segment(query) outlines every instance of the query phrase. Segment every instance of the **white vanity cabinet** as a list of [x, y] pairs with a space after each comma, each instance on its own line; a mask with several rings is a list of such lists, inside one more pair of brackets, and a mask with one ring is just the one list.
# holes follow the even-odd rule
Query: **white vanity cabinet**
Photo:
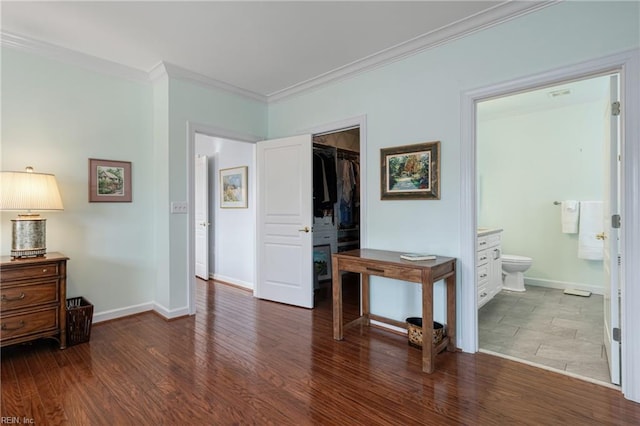
[[491, 229], [478, 232], [477, 245], [477, 276], [478, 308], [480, 308], [495, 296], [502, 288], [502, 272], [501, 249], [501, 229]]

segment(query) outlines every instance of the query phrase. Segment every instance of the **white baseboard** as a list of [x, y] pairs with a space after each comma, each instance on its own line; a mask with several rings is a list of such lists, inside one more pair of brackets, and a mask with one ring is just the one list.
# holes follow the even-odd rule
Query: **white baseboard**
[[189, 311], [188, 307], [170, 310], [159, 304], [154, 302], [149, 302], [141, 304], [102, 312], [98, 313], [94, 313], [93, 317], [92, 324], [96, 324], [102, 322], [121, 318], [146, 312], [153, 311], [165, 318], [167, 320], [189, 315]]
[[153, 305], [153, 310], [160, 315], [166, 319], [172, 319], [176, 318], [190, 315], [189, 308], [188, 306], [176, 309], [171, 310], [159, 304], [154, 302]]
[[144, 304], [135, 305], [127, 307], [110, 310], [98, 313], [94, 313], [92, 323], [94, 324], [123, 317], [129, 316], [137, 314], [154, 310], [154, 302], [142, 303]]
[[402, 334], [406, 334], [408, 329], [404, 328], [400, 328], [393, 325], [384, 323], [374, 320], [370, 320], [370, 323], [377, 326], [381, 328], [384, 328], [394, 332]]
[[593, 294], [602, 295], [604, 294], [604, 289], [602, 286], [598, 286], [594, 285], [581, 283], [560, 281], [554, 280], [535, 278], [525, 277], [524, 280], [526, 285], [542, 287], [565, 290], [566, 289], [572, 289], [588, 291], [592, 292]]
[[254, 290], [254, 286], [253, 283], [226, 276], [219, 274], [210, 274], [211, 279], [224, 282], [231, 284], [251, 290]]

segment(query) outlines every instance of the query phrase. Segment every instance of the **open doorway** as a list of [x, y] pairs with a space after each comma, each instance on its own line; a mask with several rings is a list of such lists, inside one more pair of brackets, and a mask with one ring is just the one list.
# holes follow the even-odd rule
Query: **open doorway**
[[[360, 166], [360, 127], [346, 129], [313, 135], [313, 230], [314, 305], [330, 297], [332, 275], [331, 254], [360, 248], [361, 215], [360, 184], [361, 177]], [[345, 293], [347, 298], [359, 296], [359, 281], [345, 276]]]
[[[611, 311], [611, 273], [601, 235], [608, 234], [607, 244], [616, 259], [619, 252], [619, 240], [606, 225], [605, 214], [619, 212], [617, 173], [611, 182], [608, 165], [611, 157], [617, 162], [618, 140], [612, 141], [611, 129], [616, 126], [611, 117], [612, 95], [617, 95], [617, 74], [610, 73], [477, 102], [476, 128], [477, 158], [476, 162], [478, 243], [486, 242], [497, 256], [478, 254], [478, 330], [480, 350], [503, 355], [609, 384], [619, 372], [619, 347], [613, 347], [618, 353], [612, 356], [608, 329], [611, 315], [620, 315]], [[584, 257], [584, 244], [596, 247], [597, 254]], [[499, 260], [497, 268], [485, 267], [484, 258]], [[596, 224], [594, 229], [586, 229], [589, 220]], [[569, 216], [576, 226], [565, 226]], [[610, 141], [616, 149], [609, 151]]]
[[[246, 184], [253, 180], [255, 148], [253, 143], [196, 133], [195, 138], [195, 166], [194, 170], [195, 196], [194, 210], [195, 218], [195, 257], [197, 273], [199, 247], [198, 231], [202, 228], [207, 229], [208, 253], [207, 258], [209, 274], [207, 278], [213, 279], [253, 290], [253, 256], [255, 244], [255, 185]], [[228, 203], [223, 203], [221, 175], [225, 176], [225, 171], [240, 172], [245, 170], [246, 202], [228, 208]], [[199, 186], [206, 186], [207, 207], [198, 209], [200, 198], [198, 191]], [[206, 160], [206, 171], [199, 174], [198, 158]], [[198, 176], [207, 176], [206, 182], [198, 182]], [[208, 216], [199, 216], [199, 211], [208, 211]]]

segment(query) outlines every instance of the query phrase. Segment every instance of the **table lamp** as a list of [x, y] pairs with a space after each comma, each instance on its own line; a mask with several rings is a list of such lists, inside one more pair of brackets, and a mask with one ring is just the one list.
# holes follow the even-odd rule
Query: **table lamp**
[[26, 213], [19, 213], [17, 218], [12, 220], [12, 240], [11, 255], [12, 259], [28, 257], [38, 257], [46, 255], [46, 219], [42, 218], [37, 211], [56, 210], [63, 210], [63, 205], [54, 174], [35, 173], [32, 167], [27, 167], [25, 172], [16, 172], [4, 171], [0, 172], [0, 210], [17, 211]]

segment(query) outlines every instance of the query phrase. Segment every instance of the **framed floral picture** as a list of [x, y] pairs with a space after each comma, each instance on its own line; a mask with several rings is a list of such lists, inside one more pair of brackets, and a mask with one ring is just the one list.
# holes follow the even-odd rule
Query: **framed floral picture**
[[440, 141], [386, 148], [381, 149], [381, 200], [409, 199], [440, 199]]
[[221, 169], [219, 173], [221, 203], [220, 204], [221, 208], [248, 208], [247, 189], [247, 166], [242, 166], [233, 168]]
[[132, 202], [131, 162], [110, 160], [94, 159], [89, 159], [89, 185], [88, 194], [89, 202]]

